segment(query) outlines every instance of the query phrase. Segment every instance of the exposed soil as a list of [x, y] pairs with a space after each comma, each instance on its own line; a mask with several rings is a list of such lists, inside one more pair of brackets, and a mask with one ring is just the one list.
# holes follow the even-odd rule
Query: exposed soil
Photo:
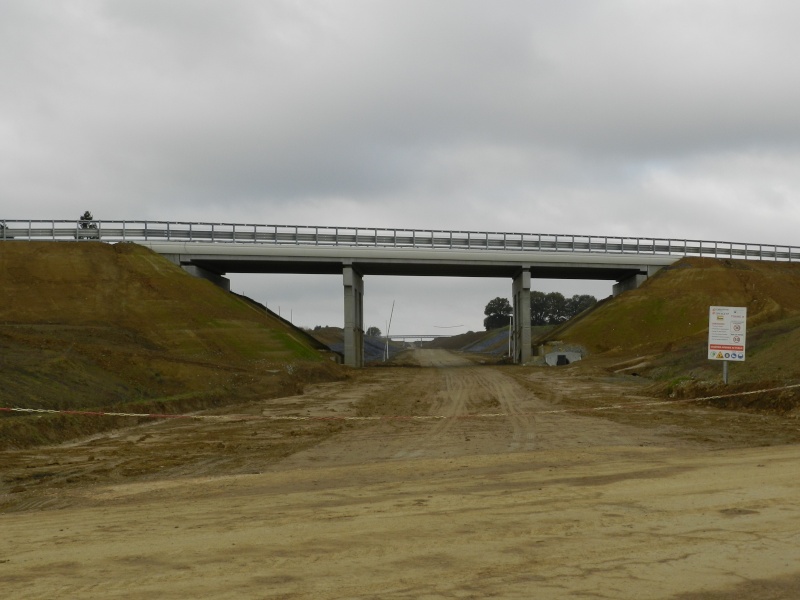
[[[718, 600], [725, 598], [800, 598], [800, 484], [795, 473], [800, 454], [800, 425], [792, 415], [728, 411], [678, 398], [671, 404], [656, 404], [644, 379], [610, 372], [587, 360], [562, 369], [482, 365], [443, 350], [419, 350], [392, 367], [361, 370], [348, 380], [312, 386], [302, 395], [249, 403], [218, 410], [218, 420], [158, 421], [59, 446], [2, 452], [0, 495], [0, 578], [6, 598], [165, 598], [573, 598]], [[273, 420], [293, 416], [311, 420]]]
[[[318, 352], [320, 344], [264, 308], [192, 276], [163, 257], [135, 244], [105, 244], [97, 242], [35, 242], [7, 241], [0, 244], [0, 408], [68, 409], [125, 412], [181, 412], [220, 406], [238, 398], [239, 402], [293, 393], [309, 382], [332, 380], [345, 376], [325, 353]], [[35, 420], [9, 420], [0, 412], [0, 449], [55, 443], [102, 430], [116, 421], [89, 421], [62, 416]]]

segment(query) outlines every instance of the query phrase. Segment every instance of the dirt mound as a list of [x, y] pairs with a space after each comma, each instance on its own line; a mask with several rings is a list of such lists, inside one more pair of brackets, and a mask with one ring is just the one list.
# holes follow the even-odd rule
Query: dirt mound
[[[0, 407], [109, 410], [124, 407], [135, 412], [174, 412], [295, 391], [303, 381], [343, 376], [292, 327], [206, 281], [194, 278], [162, 257], [136, 244], [0, 242], [0, 350], [3, 356], [0, 365]], [[86, 423], [71, 424], [67, 417], [37, 419], [36, 426], [26, 431], [19, 416], [3, 413], [0, 429], [4, 443], [24, 444], [27, 438], [51, 442], [69, 434], [87, 434]], [[13, 436], [8, 428], [10, 420], [14, 421]]]

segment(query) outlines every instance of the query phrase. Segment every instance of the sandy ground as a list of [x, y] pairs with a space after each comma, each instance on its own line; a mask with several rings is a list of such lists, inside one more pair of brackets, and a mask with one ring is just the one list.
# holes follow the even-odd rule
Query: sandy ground
[[[687, 404], [647, 406], [642, 382], [575, 365], [557, 369], [481, 366], [440, 349], [413, 353], [405, 367], [363, 369], [350, 381], [314, 386], [305, 395], [238, 407], [231, 420], [158, 422], [59, 447], [2, 453], [0, 497], [0, 582], [3, 598], [384, 598], [787, 599], [800, 598], [800, 433], [795, 419], [733, 413]], [[376, 420], [321, 420], [346, 416], [383, 417]], [[276, 421], [275, 416], [315, 417], [310, 420]], [[438, 416], [434, 419], [398, 419], [412, 416]]]

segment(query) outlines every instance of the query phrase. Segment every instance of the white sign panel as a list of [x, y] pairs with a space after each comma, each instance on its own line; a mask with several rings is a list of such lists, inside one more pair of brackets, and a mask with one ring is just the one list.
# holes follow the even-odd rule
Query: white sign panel
[[747, 307], [732, 307], [710, 306], [709, 318], [708, 355], [710, 360], [745, 361], [746, 320]]

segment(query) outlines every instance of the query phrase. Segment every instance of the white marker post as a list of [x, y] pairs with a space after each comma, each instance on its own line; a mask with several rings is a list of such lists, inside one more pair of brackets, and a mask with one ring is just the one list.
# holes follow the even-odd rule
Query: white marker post
[[723, 360], [723, 383], [728, 384], [728, 361], [745, 362], [746, 334], [746, 325], [747, 307], [731, 307], [711, 306], [709, 312], [708, 360]]

